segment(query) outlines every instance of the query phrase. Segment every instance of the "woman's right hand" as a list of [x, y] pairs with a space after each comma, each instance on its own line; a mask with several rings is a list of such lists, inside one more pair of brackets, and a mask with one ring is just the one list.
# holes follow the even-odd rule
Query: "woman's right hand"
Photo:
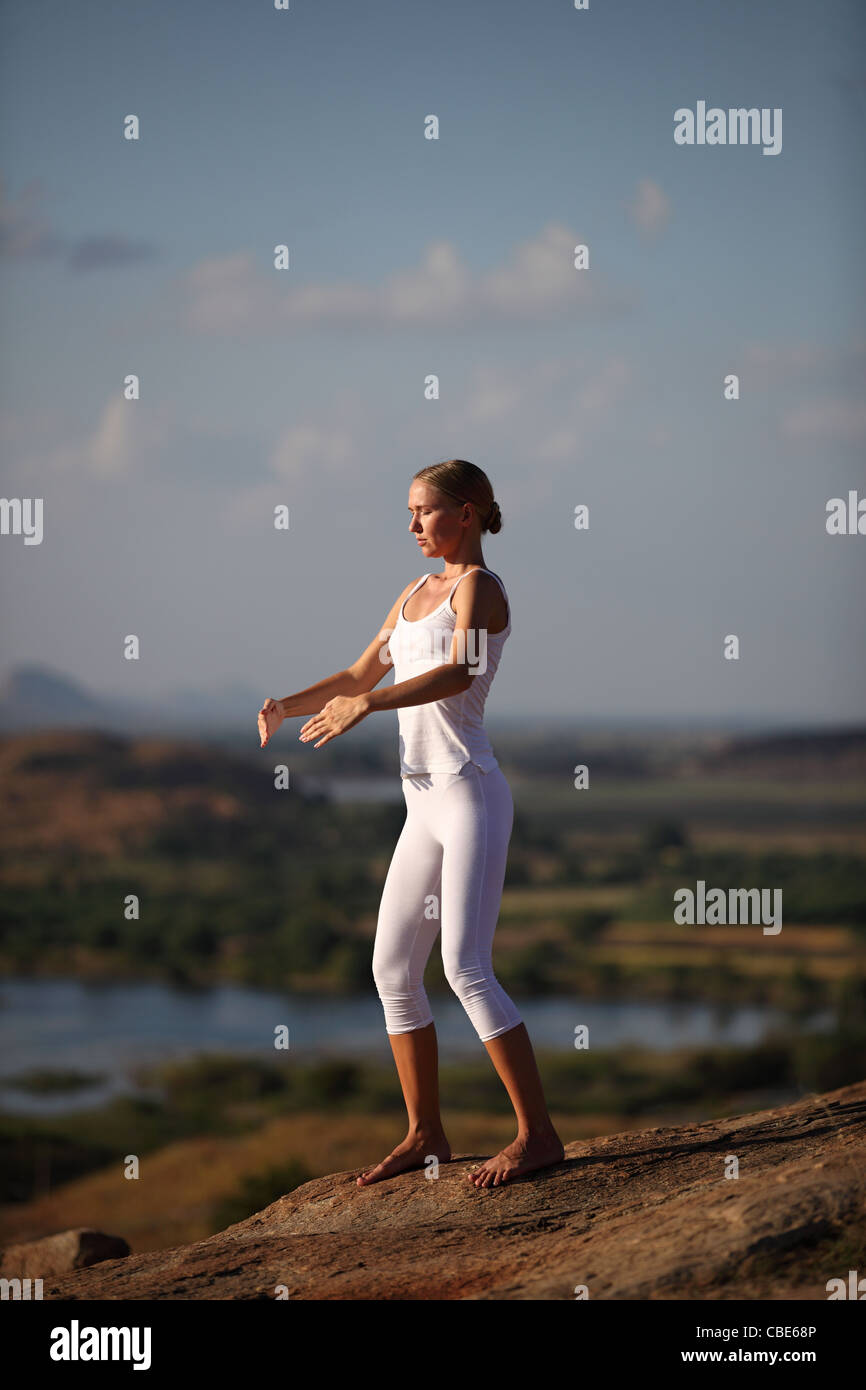
[[265, 701], [258, 715], [258, 729], [261, 741], [260, 747], [264, 748], [285, 717], [281, 712], [278, 702], [269, 697]]

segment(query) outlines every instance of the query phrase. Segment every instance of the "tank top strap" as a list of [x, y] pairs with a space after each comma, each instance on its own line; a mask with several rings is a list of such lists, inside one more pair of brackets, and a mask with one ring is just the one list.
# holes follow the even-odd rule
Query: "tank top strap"
[[498, 583], [506, 601], [507, 609], [507, 626], [510, 626], [511, 617], [510, 602], [501, 579], [491, 571], [483, 567], [479, 566], [472, 570], [467, 571], [456, 580], [449, 594], [448, 599], [449, 604], [455, 590], [461, 579], [478, 570], [491, 575]]
[[468, 575], [479, 570], [483, 570], [483, 567], [475, 567], [472, 569], [467, 571], [456, 580], [449, 593], [448, 598], [448, 602], [450, 605], [450, 601], [460, 581]]

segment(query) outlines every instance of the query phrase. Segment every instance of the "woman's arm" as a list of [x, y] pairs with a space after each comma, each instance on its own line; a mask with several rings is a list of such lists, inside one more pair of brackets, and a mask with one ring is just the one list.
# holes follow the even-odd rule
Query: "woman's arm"
[[471, 678], [465, 671], [463, 665], [450, 661], [418, 676], [383, 688], [366, 692], [360, 697], [366, 713], [389, 710], [431, 702], [457, 694], [468, 688]]
[[318, 712], [329, 699], [339, 695], [351, 697], [361, 693], [357, 682], [349, 668], [328, 677], [303, 690], [275, 701], [283, 719]]
[[315, 714], [331, 701], [342, 697], [345, 701], [353, 701], [359, 696], [370, 691], [393, 665], [387, 643], [403, 603], [418, 579], [407, 585], [395, 601], [380, 630], [361, 655], [351, 666], [302, 690], [278, 700], [266, 699], [259, 713], [258, 726], [262, 748], [266, 745], [284, 720], [296, 715]]
[[396, 599], [379, 631], [355, 662], [346, 669], [278, 702], [283, 718], [319, 712], [328, 700], [336, 696], [354, 697], [371, 690], [393, 666], [387, 643], [396, 623], [403, 602], [416, 583], [417, 579], [410, 582]]
[[[472, 678], [471, 636], [483, 629], [485, 634], [499, 595], [498, 585], [487, 575], [475, 571], [462, 581], [455, 592], [455, 629], [448, 661], [418, 676], [379, 691], [372, 690], [380, 677], [376, 672], [391, 666], [390, 653], [376, 649], [375, 643], [371, 644], [361, 661], [369, 661], [370, 673], [362, 691], [353, 697], [336, 697], [302, 727], [299, 737], [304, 743], [316, 740], [313, 747], [319, 747], [352, 728], [371, 712], [427, 703], [456, 694], [467, 688]], [[376, 641], [393, 631], [393, 625], [382, 629]], [[397, 604], [388, 618], [396, 622]]]
[[472, 639], [483, 631], [486, 639], [487, 628], [501, 594], [500, 585], [489, 575], [476, 570], [460, 582], [453, 596], [453, 603], [456, 619], [448, 661], [420, 675], [377, 691], [371, 690], [361, 697], [365, 713], [417, 705], [453, 696], [467, 689], [473, 677], [472, 667], [479, 651], [478, 642]]

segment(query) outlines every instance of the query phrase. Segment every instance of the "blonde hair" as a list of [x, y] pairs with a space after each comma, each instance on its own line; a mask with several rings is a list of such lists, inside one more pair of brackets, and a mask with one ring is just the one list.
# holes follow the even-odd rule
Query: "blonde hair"
[[459, 503], [472, 503], [481, 522], [481, 531], [496, 534], [502, 529], [502, 517], [498, 503], [494, 500], [493, 490], [487, 475], [479, 468], [466, 460], [452, 459], [421, 468], [412, 479], [428, 483], [435, 489]]

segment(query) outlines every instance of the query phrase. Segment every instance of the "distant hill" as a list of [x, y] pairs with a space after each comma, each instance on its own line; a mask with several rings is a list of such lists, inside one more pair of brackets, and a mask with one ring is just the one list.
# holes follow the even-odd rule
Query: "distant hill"
[[246, 725], [255, 734], [255, 716], [265, 696], [252, 688], [234, 682], [222, 688], [181, 689], [157, 699], [135, 699], [123, 696], [94, 694], [79, 682], [45, 665], [30, 664], [14, 668], [0, 684], [0, 731], [8, 732], [71, 728], [98, 728], [138, 734], [150, 730], [236, 726]]
[[262, 777], [249, 761], [240, 762], [200, 744], [152, 738], [134, 741], [116, 733], [84, 729], [24, 732], [0, 737], [0, 775], [6, 796], [0, 804], [0, 840], [7, 855], [71, 851], [96, 857], [115, 854], [150, 844], [153, 836], [175, 816], [225, 818], [243, 815], [252, 806], [268, 804]]
[[0, 685], [0, 727], [7, 729], [26, 729], [61, 724], [79, 726], [88, 726], [104, 723], [109, 716], [109, 711], [104, 705], [75, 682], [43, 666], [27, 665], [12, 671]]
[[[628, 726], [621, 718], [605, 722], [597, 717], [501, 719], [493, 715], [485, 721], [496, 755], [507, 768], [527, 776], [558, 776], [580, 762], [591, 763], [594, 773], [607, 779], [638, 779], [653, 776], [685, 778], [720, 775], [792, 781], [801, 777], [850, 779], [866, 777], [866, 725], [840, 729], [808, 728], [767, 731], [766, 726], [748, 731], [733, 717], [726, 727], [691, 725]], [[159, 697], [139, 700], [116, 694], [96, 694], [78, 681], [42, 664], [16, 666], [0, 684], [0, 734], [94, 730], [140, 738], [147, 735], [217, 738], [228, 747], [248, 755], [257, 749], [256, 715], [266, 692], [234, 681], [220, 687], [180, 688]], [[316, 771], [347, 775], [396, 774], [396, 713], [367, 721], [347, 738], [331, 744], [316, 753]], [[287, 751], [302, 719], [291, 719], [277, 746]]]
[[723, 739], [716, 748], [689, 762], [688, 772], [744, 776], [764, 779], [783, 778], [861, 778], [866, 776], [866, 725], [847, 729], [811, 731], [807, 729], [754, 736]]

